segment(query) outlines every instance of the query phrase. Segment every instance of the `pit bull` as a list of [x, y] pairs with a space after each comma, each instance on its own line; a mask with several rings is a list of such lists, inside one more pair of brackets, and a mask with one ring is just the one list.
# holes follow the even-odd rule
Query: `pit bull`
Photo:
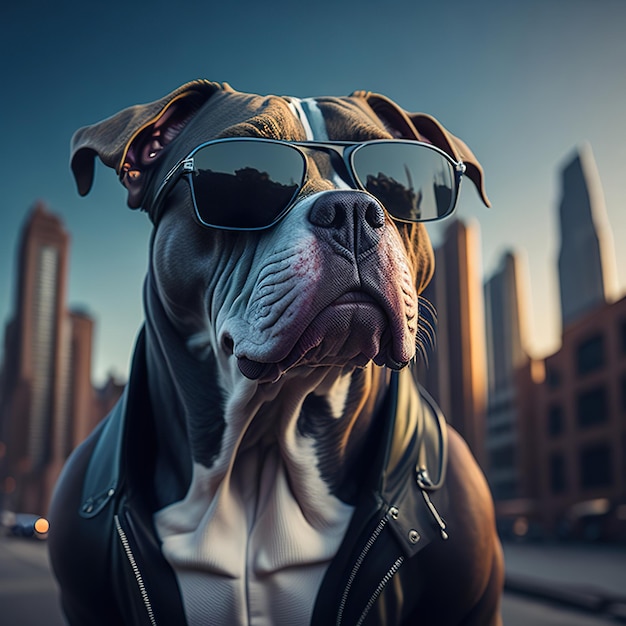
[[432, 312], [420, 294], [432, 276], [433, 254], [423, 222], [448, 216], [455, 207], [462, 175], [472, 181], [486, 204], [481, 167], [469, 148], [428, 114], [410, 114], [382, 95], [357, 91], [349, 97], [297, 98], [243, 94], [226, 85], [202, 80], [188, 83], [156, 102], [132, 107], [73, 135], [71, 165], [81, 196], [91, 188], [96, 157], [116, 171], [128, 193], [128, 206], [144, 210], [153, 222], [149, 267], [144, 287], [145, 322], [136, 342], [128, 386], [116, 408], [70, 456], [57, 484], [51, 508], [50, 555], [69, 624], [386, 625], [498, 625], [503, 566], [488, 486], [469, 450], [416, 379], [411, 366], [432, 336]]

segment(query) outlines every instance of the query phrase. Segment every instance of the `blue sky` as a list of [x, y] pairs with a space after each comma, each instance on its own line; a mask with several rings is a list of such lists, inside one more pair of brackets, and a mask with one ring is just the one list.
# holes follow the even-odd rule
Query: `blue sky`
[[[0, 69], [3, 85], [0, 121], [2, 141], [2, 209], [0, 213], [0, 324], [6, 322], [14, 306], [14, 268], [18, 233], [35, 200], [42, 199], [63, 219], [72, 236], [69, 304], [89, 311], [97, 321], [94, 351], [94, 379], [100, 383], [109, 370], [125, 376], [135, 335], [142, 321], [141, 293], [150, 227], [145, 215], [126, 209], [125, 196], [112, 171], [98, 166], [94, 188], [87, 198], [79, 198], [68, 168], [70, 136], [78, 127], [103, 119], [128, 106], [157, 99], [187, 81], [199, 77], [228, 82], [240, 91], [301, 96], [346, 95], [358, 88], [383, 93], [408, 110], [431, 113], [472, 147], [484, 167], [492, 209], [482, 208], [471, 185], [464, 185], [458, 217], [480, 222], [483, 270], [490, 275], [506, 249], [521, 250], [526, 259], [532, 300], [530, 350], [539, 357], [557, 348], [560, 329], [557, 282], [559, 171], [578, 145], [588, 140], [596, 158], [616, 247], [619, 289], [626, 292], [626, 194], [623, 166], [626, 161], [626, 3], [621, 0], [513, 0], [345, 2], [325, 0], [307, 3], [199, 2], [45, 2], [25, 0], [0, 9]], [[430, 229], [436, 243], [442, 229]]]

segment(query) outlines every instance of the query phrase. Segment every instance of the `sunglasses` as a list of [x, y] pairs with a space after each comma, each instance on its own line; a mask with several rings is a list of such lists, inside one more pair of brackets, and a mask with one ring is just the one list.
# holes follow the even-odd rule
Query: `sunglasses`
[[206, 227], [229, 230], [260, 230], [276, 225], [291, 209], [307, 180], [307, 151], [323, 151], [329, 154], [334, 168], [355, 189], [366, 191], [376, 198], [394, 220], [411, 223], [437, 220], [452, 214], [457, 201], [465, 165], [431, 144], [405, 140], [378, 140], [362, 142], [291, 142], [257, 138], [227, 138], [206, 142], [194, 148], [188, 156], [177, 163], [165, 177], [155, 196], [154, 209], [156, 217], [169, 191], [181, 176], [188, 180], [197, 219]]

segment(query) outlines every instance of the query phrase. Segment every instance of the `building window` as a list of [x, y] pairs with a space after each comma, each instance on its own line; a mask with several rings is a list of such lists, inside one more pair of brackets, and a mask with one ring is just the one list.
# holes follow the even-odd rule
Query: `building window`
[[556, 494], [564, 492], [566, 488], [566, 481], [565, 460], [562, 454], [558, 453], [553, 453], [550, 458], [550, 486], [552, 494]]
[[514, 479], [506, 479], [500, 482], [494, 482], [492, 486], [492, 494], [495, 500], [509, 500], [518, 497], [519, 493], [517, 481]]
[[607, 443], [596, 444], [581, 449], [579, 454], [581, 485], [582, 488], [594, 488], [610, 486], [612, 483], [612, 466], [611, 449]]
[[548, 433], [551, 437], [555, 437], [561, 434], [564, 429], [563, 410], [560, 405], [554, 405], [550, 407], [548, 414]]
[[516, 461], [516, 453], [515, 446], [511, 444], [508, 444], [493, 450], [490, 455], [491, 467], [493, 469], [499, 469], [515, 467]]
[[600, 386], [585, 392], [578, 395], [577, 402], [577, 420], [579, 428], [587, 428], [595, 425], [602, 424], [608, 421], [608, 400], [605, 386]]
[[584, 375], [592, 372], [604, 367], [606, 361], [605, 354], [605, 343], [603, 335], [599, 334], [589, 338], [580, 344], [577, 349], [576, 354], [577, 374]]
[[561, 383], [561, 374], [559, 370], [549, 365], [546, 372], [546, 382], [549, 389], [556, 389], [560, 387]]
[[621, 463], [622, 467], [621, 468], [622, 476], [626, 476], [626, 433], [623, 433], [622, 437], [621, 446]]
[[509, 421], [500, 423], [494, 425], [492, 424], [488, 426], [488, 431], [490, 436], [495, 436], [511, 434], [514, 430], [513, 423]]

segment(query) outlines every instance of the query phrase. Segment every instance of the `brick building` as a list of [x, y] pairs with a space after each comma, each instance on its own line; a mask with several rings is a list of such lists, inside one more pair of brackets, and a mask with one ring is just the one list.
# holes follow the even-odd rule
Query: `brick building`
[[536, 464], [537, 506], [543, 527], [551, 534], [589, 538], [609, 537], [626, 539], [626, 296], [617, 302], [605, 304], [568, 327], [563, 334], [562, 345], [559, 351], [544, 360], [545, 376], [538, 384], [527, 377], [519, 393], [532, 400], [525, 408], [524, 420], [534, 423], [534, 434], [525, 447], [533, 450], [530, 461]]

